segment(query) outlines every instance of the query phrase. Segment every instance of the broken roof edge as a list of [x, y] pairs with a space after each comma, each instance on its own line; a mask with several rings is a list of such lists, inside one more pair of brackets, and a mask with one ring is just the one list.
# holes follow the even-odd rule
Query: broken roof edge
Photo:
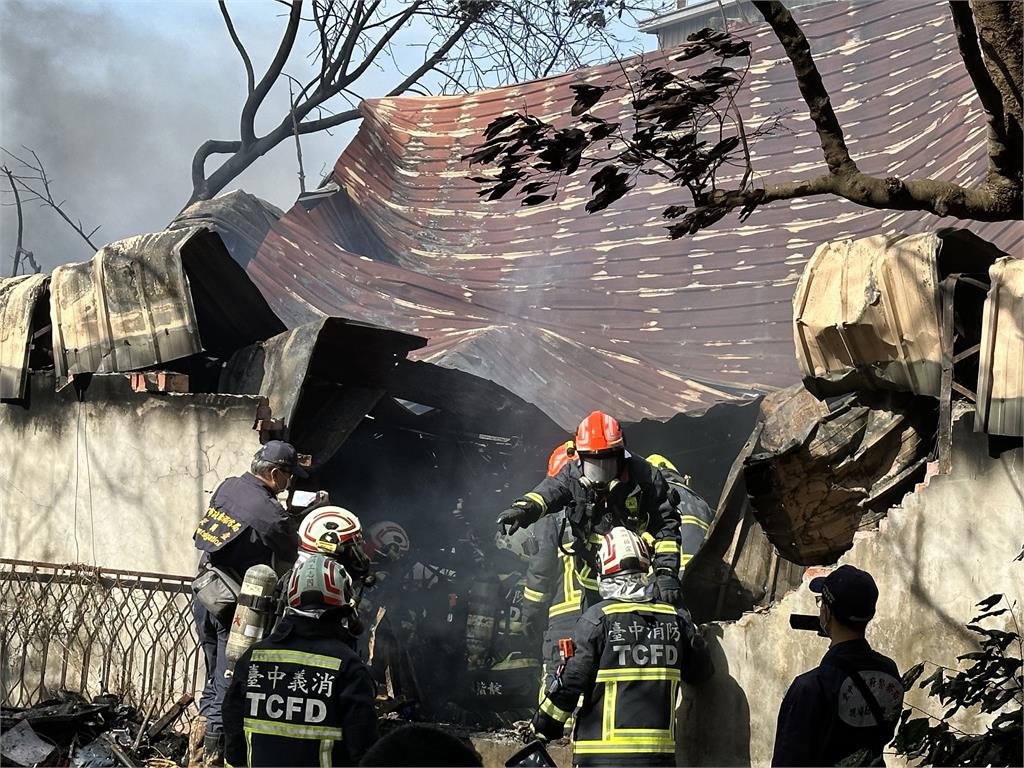
[[32, 323], [38, 301], [47, 293], [50, 278], [49, 274], [33, 274], [0, 279], [0, 400], [19, 400], [25, 397], [28, 379], [30, 353], [32, 342]]
[[283, 331], [285, 327], [240, 265], [231, 256], [219, 235], [205, 226], [134, 236], [106, 244], [88, 261], [57, 266], [50, 277], [50, 307], [55, 365], [58, 381], [70, 374], [136, 370], [180, 359], [204, 351], [224, 352]]

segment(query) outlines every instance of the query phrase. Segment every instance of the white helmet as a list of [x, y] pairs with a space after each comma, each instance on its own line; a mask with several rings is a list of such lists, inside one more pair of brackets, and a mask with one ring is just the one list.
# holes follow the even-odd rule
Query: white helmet
[[321, 554], [311, 554], [308, 558], [292, 570], [289, 578], [287, 594], [287, 604], [291, 609], [316, 615], [332, 608], [351, 607], [354, 594], [352, 582], [344, 567], [336, 561]]
[[647, 543], [635, 533], [624, 527], [619, 526], [612, 529], [609, 533], [604, 535], [600, 548], [600, 574], [602, 578], [617, 576], [626, 573], [635, 573], [646, 574], [651, 567], [651, 557]]
[[299, 552], [321, 553], [331, 557], [340, 555], [343, 547], [348, 544], [357, 546], [361, 544], [363, 537], [361, 524], [357, 516], [345, 509], [337, 506], [326, 506], [315, 509], [305, 516], [299, 528]]
[[372, 524], [367, 530], [367, 542], [369, 546], [371, 558], [379, 556], [390, 560], [397, 561], [410, 551], [410, 540], [404, 528], [395, 522], [386, 520]]
[[527, 562], [539, 550], [539, 546], [533, 533], [530, 529], [521, 527], [511, 534], [506, 534], [499, 529], [495, 537], [496, 549], [508, 551]]

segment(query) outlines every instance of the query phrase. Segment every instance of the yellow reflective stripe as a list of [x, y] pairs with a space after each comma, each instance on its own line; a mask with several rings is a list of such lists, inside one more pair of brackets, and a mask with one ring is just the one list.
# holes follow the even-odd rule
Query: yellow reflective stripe
[[668, 737], [658, 738], [632, 737], [615, 737], [599, 741], [595, 740], [577, 741], [573, 743], [573, 751], [577, 754], [619, 753], [626, 752], [642, 752], [653, 753], [674, 752], [676, 747], [674, 739]]
[[589, 543], [594, 544], [599, 544], [603, 543], [604, 536], [601, 534], [591, 534], [589, 537]]
[[561, 723], [564, 723], [573, 714], [570, 712], [562, 709], [557, 706], [549, 699], [545, 698], [540, 706], [540, 710], [544, 713]]
[[289, 650], [257, 649], [252, 652], [251, 662], [265, 662], [269, 661], [302, 664], [327, 669], [340, 670], [341, 659], [324, 655]]
[[570, 602], [574, 601], [578, 604], [581, 597], [581, 592], [574, 577], [574, 563], [572, 558], [560, 552], [559, 555], [562, 561], [563, 573], [563, 602]]
[[584, 565], [582, 570], [576, 570], [576, 577], [584, 588], [594, 591], [598, 591], [598, 583], [596, 579], [589, 577], [591, 570], [589, 565]]
[[679, 669], [663, 667], [625, 667], [627, 668], [599, 670], [596, 677], [596, 682], [653, 680], [676, 681], [681, 680], [681, 674]]
[[530, 492], [525, 494], [524, 498], [529, 499], [537, 503], [541, 507], [541, 511], [542, 515], [547, 512], [547, 504], [543, 497], [534, 492]]
[[574, 602], [567, 601], [553, 606], [548, 611], [549, 618], [562, 615], [577, 611], [581, 608], [578, 599]]
[[680, 519], [682, 525], [690, 524], [695, 525], [701, 528], [705, 531], [709, 531], [709, 524], [705, 521], [695, 516], [689, 515], [682, 515]]
[[663, 540], [655, 543], [655, 547], [654, 548], [655, 554], [677, 554], [680, 550], [680, 545], [678, 542], [671, 540]]
[[245, 718], [243, 722], [244, 730], [250, 734], [259, 734], [301, 739], [319, 739], [342, 740], [343, 736], [342, 729], [316, 726], [302, 725], [284, 722], [275, 722], [252, 718]]
[[320, 768], [333, 768], [332, 756], [334, 741], [330, 739], [322, 739], [320, 746]]
[[603, 614], [629, 613], [638, 612], [649, 612], [675, 615], [677, 612], [673, 606], [663, 603], [646, 603], [642, 602], [636, 603], [618, 602], [602, 607]]
[[525, 599], [534, 602], [544, 602], [546, 598], [545, 594], [527, 587], [524, 587], [523, 595]]
[[250, 731], [244, 729], [243, 733], [246, 741], [247, 758], [246, 766], [252, 766], [252, 735]]
[[682, 567], [686, 565], [693, 559], [694, 555], [685, 553], [680, 554], [680, 566]]
[[614, 726], [615, 712], [617, 693], [617, 682], [609, 682], [604, 685], [603, 706], [603, 714], [602, 735], [606, 738], [614, 732]]
[[655, 544], [655, 540], [654, 536], [650, 533], [645, 531], [640, 538], [650, 546]]

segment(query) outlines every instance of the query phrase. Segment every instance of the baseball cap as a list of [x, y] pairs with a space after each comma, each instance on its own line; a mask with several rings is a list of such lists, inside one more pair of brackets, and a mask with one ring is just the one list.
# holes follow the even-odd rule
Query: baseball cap
[[813, 578], [809, 584], [809, 589], [813, 592], [822, 594], [823, 599], [838, 618], [865, 624], [873, 618], [879, 593], [873, 577], [867, 572], [848, 565], [842, 565], [826, 576]]
[[278, 440], [271, 440], [261, 447], [258, 458], [288, 470], [298, 478], [307, 478], [308, 474], [303, 465], [308, 465], [310, 457], [297, 453], [294, 447], [289, 443]]

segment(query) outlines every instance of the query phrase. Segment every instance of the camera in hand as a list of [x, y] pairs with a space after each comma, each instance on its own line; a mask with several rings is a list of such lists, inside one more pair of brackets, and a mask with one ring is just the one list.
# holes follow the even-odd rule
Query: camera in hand
[[803, 631], [811, 631], [815, 632], [820, 636], [828, 636], [821, 630], [820, 621], [818, 615], [806, 614], [790, 614], [789, 624], [792, 629]]

